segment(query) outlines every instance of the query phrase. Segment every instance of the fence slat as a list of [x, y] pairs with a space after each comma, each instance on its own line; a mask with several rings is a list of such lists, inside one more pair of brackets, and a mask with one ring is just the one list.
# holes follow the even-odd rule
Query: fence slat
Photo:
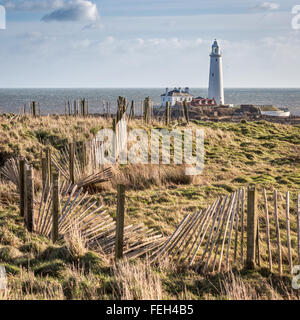
[[27, 228], [28, 232], [33, 232], [33, 228], [34, 208], [34, 185], [33, 168], [30, 166], [26, 171], [26, 198], [27, 208], [26, 212], [25, 221]]
[[239, 194], [240, 193], [236, 192], [238, 195], [238, 199], [235, 198], [231, 219], [229, 231], [228, 238], [227, 248], [226, 257], [226, 268], [229, 269], [229, 257], [231, 242], [232, 232], [235, 219], [235, 218], [237, 214], [237, 209], [239, 198]]
[[59, 233], [58, 232], [59, 209], [59, 175], [56, 171], [53, 175], [52, 182], [53, 180], [53, 193], [52, 212], [52, 239], [53, 243], [57, 242], [58, 240]]
[[278, 211], [277, 198], [278, 194], [276, 189], [274, 192], [274, 209], [275, 225], [277, 237], [277, 241], [278, 259], [278, 264], [279, 274], [281, 277], [282, 273], [282, 257], [281, 248], [280, 231], [278, 217]]
[[23, 159], [21, 159], [19, 163], [19, 177], [20, 191], [19, 189], [20, 195], [20, 213], [21, 217], [24, 217], [25, 215], [25, 160]]
[[260, 230], [259, 217], [257, 217], [257, 229], [256, 242], [257, 258], [257, 263], [260, 268], [261, 266], [261, 258], [260, 241]]
[[240, 260], [243, 265], [244, 262], [244, 208], [245, 196], [245, 192], [244, 188], [242, 188], [241, 203], [241, 239], [240, 256], [241, 254]]
[[220, 256], [219, 264], [218, 268], [218, 272], [222, 271], [221, 270], [222, 262], [224, 247], [225, 244], [227, 231], [230, 220], [232, 214], [234, 214], [233, 209], [234, 204], [236, 199], [236, 191], [233, 196], [232, 200], [228, 209], [228, 214], [226, 223], [224, 233], [221, 249]]
[[237, 256], [238, 239], [238, 235], [239, 229], [238, 231], [239, 225], [239, 213], [241, 197], [241, 189], [239, 189], [238, 200], [237, 205], [235, 227], [235, 238], [234, 255], [234, 262], [236, 262]]
[[[212, 254], [214, 247], [215, 246], [219, 230], [221, 233], [220, 227], [220, 225], [222, 229], [223, 224], [225, 219], [224, 218], [225, 209], [227, 202], [228, 196], [226, 196], [224, 200], [222, 208], [220, 214], [218, 224], [216, 228], [212, 242], [209, 253], [204, 266], [203, 268], [203, 272], [205, 272], [207, 270]], [[222, 221], [222, 226], [221, 224]]]
[[289, 205], [290, 199], [290, 194], [288, 191], [286, 194], [286, 221], [287, 239], [288, 255], [290, 270], [292, 273], [293, 265], [292, 254], [291, 249], [291, 245], [290, 228], [290, 203]]
[[266, 238], [268, 254], [269, 264], [270, 271], [272, 272], [272, 256], [270, 240], [270, 230], [269, 215], [268, 206], [266, 190], [264, 189], [263, 193], [264, 195], [265, 212], [266, 218]]

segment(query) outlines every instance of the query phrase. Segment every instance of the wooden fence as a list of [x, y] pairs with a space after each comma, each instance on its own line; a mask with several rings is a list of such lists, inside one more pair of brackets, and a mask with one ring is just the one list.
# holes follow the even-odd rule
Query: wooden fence
[[[194, 268], [198, 272], [210, 272], [228, 270], [233, 267], [238, 268], [267, 268], [271, 272], [276, 272], [280, 275], [291, 273], [294, 263], [300, 264], [300, 223], [299, 194], [293, 196], [292, 204], [289, 191], [278, 200], [279, 196], [277, 190], [268, 194], [264, 188], [261, 192], [252, 188], [246, 189], [242, 188], [231, 194], [219, 198], [207, 208], [185, 216], [173, 233], [166, 241], [163, 246], [151, 256], [152, 263], [163, 258], [167, 258], [177, 264], [184, 265]], [[293, 208], [291, 216], [291, 203]]]
[[[151, 97], [146, 97], [140, 104], [140, 108], [138, 108], [136, 102], [133, 100], [130, 102], [124, 97], [119, 96], [117, 100], [117, 105], [112, 107], [112, 103], [103, 101], [100, 104], [99, 112], [97, 112], [97, 102], [94, 101], [94, 105], [90, 106], [90, 102], [87, 98], [77, 99], [65, 101], [65, 107], [63, 115], [69, 117], [87, 117], [93, 115], [90, 111], [91, 107], [96, 111], [94, 115], [99, 115], [107, 119], [112, 119], [116, 118], [116, 124], [121, 119], [124, 114], [127, 114], [128, 120], [141, 119], [145, 123], [150, 124], [154, 119], [154, 107], [153, 103], [150, 98]], [[39, 102], [33, 101], [32, 102], [24, 104], [20, 111], [18, 116], [30, 116], [37, 117], [41, 116], [41, 107]]]
[[[43, 178], [44, 184], [41, 200], [36, 197], [34, 185], [35, 170], [22, 159], [10, 159], [1, 170], [1, 175], [15, 184], [20, 196], [20, 212], [29, 231], [37, 232], [50, 238], [54, 234], [54, 240], [63, 235], [65, 230], [70, 228], [69, 222], [80, 216], [80, 230], [86, 236], [90, 236], [89, 246], [97, 249], [97, 243], [101, 243], [101, 250], [110, 253], [114, 251], [114, 243], [121, 237], [124, 242], [124, 253], [131, 257], [151, 252], [151, 261], [154, 263], [162, 258], [166, 258], [177, 264], [192, 268], [199, 272], [212, 272], [226, 270], [233, 268], [250, 268], [261, 267], [281, 275], [290, 273], [294, 265], [300, 264], [300, 195], [288, 191], [284, 194], [280, 194], [277, 190], [271, 191], [250, 188], [246, 190], [242, 188], [231, 194], [220, 197], [206, 208], [185, 216], [173, 233], [164, 242], [162, 235], [146, 228], [142, 225], [123, 227], [124, 211], [124, 196], [119, 195], [120, 199], [117, 211], [120, 219], [117, 223], [108, 216], [89, 198], [87, 193], [82, 186], [73, 183], [68, 179], [59, 184], [57, 171], [52, 166], [52, 179]], [[129, 251], [132, 247], [139, 248], [138, 253]], [[59, 219], [58, 223], [53, 223], [53, 215]], [[95, 214], [101, 210], [99, 219]], [[139, 237], [137, 242], [129, 242]], [[55, 233], [54, 228], [60, 228]], [[116, 231], [121, 236], [116, 237]], [[116, 253], [117, 258], [122, 254]], [[146, 239], [141, 240], [144, 235]], [[58, 204], [56, 199], [60, 199]]]
[[124, 186], [118, 186], [118, 195], [117, 218], [115, 222], [94, 196], [90, 196], [83, 186], [77, 184], [73, 184], [70, 180], [59, 179], [59, 172], [52, 166], [50, 170], [52, 175], [50, 181], [47, 177], [48, 171], [45, 176], [42, 194], [38, 195], [35, 189], [35, 178], [39, 173], [23, 159], [10, 159], [0, 171], [2, 176], [11, 182], [14, 183], [20, 196], [20, 214], [24, 219], [25, 226], [29, 232], [34, 232], [51, 239], [55, 242], [59, 241], [65, 236], [75, 231], [79, 233], [84, 238], [88, 248], [104, 253], [110, 257], [122, 258], [121, 257], [135, 258], [147, 255], [163, 244], [164, 238], [160, 233], [141, 224], [135, 225], [125, 225], [124, 221], [125, 209], [125, 193]]

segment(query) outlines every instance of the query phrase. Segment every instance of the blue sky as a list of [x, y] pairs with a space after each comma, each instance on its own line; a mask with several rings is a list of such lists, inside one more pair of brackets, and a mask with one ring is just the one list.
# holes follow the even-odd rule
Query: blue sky
[[300, 87], [299, 77], [300, 71], [300, 30], [292, 29], [292, 8], [296, 5], [300, 5], [300, 0], [261, 1], [247, 0], [117, 0], [0, 0], [0, 4], [5, 5], [7, 18], [7, 28], [0, 31], [0, 64], [1, 68], [0, 87], [170, 87], [175, 86], [208, 87], [209, 53], [213, 39], [217, 38], [222, 46], [224, 65], [224, 81], [226, 87]]

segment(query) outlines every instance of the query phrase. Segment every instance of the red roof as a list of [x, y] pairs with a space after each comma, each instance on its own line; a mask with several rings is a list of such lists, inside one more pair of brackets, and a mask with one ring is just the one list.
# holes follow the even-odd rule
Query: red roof
[[192, 106], [215, 106], [217, 105], [214, 99], [199, 99], [195, 98], [197, 99], [193, 99], [191, 103]]

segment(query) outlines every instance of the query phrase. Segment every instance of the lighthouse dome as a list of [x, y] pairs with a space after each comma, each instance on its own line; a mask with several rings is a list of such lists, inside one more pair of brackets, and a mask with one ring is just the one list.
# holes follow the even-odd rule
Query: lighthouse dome
[[215, 39], [213, 45], [213, 47], [219, 47], [219, 45], [217, 39]]
[[221, 54], [220, 47], [217, 40], [215, 39], [213, 44], [212, 47], [212, 54], [215, 55], [219, 55]]

